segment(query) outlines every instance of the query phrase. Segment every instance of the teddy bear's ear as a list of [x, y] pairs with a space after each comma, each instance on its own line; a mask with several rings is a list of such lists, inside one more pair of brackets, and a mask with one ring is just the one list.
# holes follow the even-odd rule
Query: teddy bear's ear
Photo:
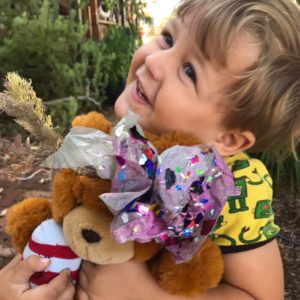
[[74, 193], [74, 187], [78, 179], [78, 174], [74, 171], [70, 169], [62, 169], [56, 173], [53, 183], [52, 194], [52, 199], [51, 206], [53, 218], [55, 221], [61, 223], [66, 215], [76, 206], [77, 202], [76, 196]]
[[72, 188], [75, 194], [78, 199], [77, 202], [80, 205], [84, 205], [93, 209], [107, 210], [107, 208], [103, 201], [99, 197], [101, 194], [106, 193], [111, 191], [111, 181], [102, 179], [98, 177], [78, 176], [79, 182], [76, 182], [76, 185]]
[[43, 221], [48, 218], [51, 218], [51, 212], [50, 203], [49, 199], [43, 198], [27, 198], [22, 201], [17, 203], [10, 208], [9, 209], [6, 218], [6, 223], [5, 230], [7, 234], [11, 237], [12, 244], [14, 248], [20, 253], [22, 253], [34, 229]]
[[73, 121], [72, 122], [72, 127], [79, 126], [83, 126], [100, 130], [108, 134], [112, 133], [111, 132], [111, 124], [106, 118], [103, 114], [96, 112], [90, 112], [90, 113], [82, 115], [75, 117]]

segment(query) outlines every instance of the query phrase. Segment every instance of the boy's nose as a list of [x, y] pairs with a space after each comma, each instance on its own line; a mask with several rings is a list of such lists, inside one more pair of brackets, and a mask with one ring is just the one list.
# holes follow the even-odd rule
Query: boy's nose
[[152, 77], [155, 81], [159, 81], [163, 80], [164, 77], [168, 68], [169, 71], [171, 68], [171, 56], [169, 52], [168, 54], [168, 50], [163, 50], [165, 51], [157, 51], [153, 53], [148, 55], [145, 59], [145, 66], [148, 71], [151, 75]]

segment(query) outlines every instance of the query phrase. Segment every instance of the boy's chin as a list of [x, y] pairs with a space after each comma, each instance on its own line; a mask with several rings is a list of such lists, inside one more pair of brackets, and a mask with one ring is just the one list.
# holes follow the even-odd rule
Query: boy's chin
[[[122, 97], [122, 93], [119, 98], [116, 101], [114, 105], [114, 110], [115, 114], [119, 120], [120, 119], [123, 118], [126, 113], [130, 108], [130, 106], [126, 100]], [[157, 127], [152, 125], [154, 124], [148, 123], [140, 114], [139, 124], [142, 128], [144, 130], [156, 135], [161, 135], [161, 133], [162, 133], [160, 128], [155, 128]], [[137, 113], [139, 116], [138, 112], [137, 112], [133, 110], [133, 112]]]

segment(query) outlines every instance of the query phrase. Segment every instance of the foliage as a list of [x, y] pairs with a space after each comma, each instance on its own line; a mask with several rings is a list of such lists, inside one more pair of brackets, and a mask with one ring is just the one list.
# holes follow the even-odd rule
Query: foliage
[[[79, 111], [83, 112], [92, 109], [98, 109], [107, 98], [106, 94], [107, 86], [112, 83], [114, 85], [121, 78], [125, 79], [131, 57], [135, 47], [137, 35], [136, 31], [117, 26], [110, 26], [103, 41], [89, 40], [86, 35], [87, 26], [79, 22], [77, 15], [77, 0], [66, 1], [70, 8], [67, 16], [59, 15], [58, 0], [3, 0], [0, 4], [0, 50], [1, 72], [2, 76], [11, 71], [16, 71], [25, 78], [30, 78], [37, 95], [44, 100], [54, 118], [54, 124], [59, 124], [62, 132], [70, 121]], [[57, 106], [58, 99], [64, 99], [63, 103]], [[80, 1], [81, 5], [87, 1]]]
[[63, 101], [58, 103], [54, 105], [49, 106], [49, 113], [52, 117], [54, 125], [55, 124], [57, 124], [56, 128], [55, 128], [57, 132], [61, 134], [65, 134], [66, 129], [70, 127], [70, 120], [74, 118], [77, 114], [79, 105], [77, 100], [75, 99], [77, 98], [70, 96], [67, 101]]
[[4, 111], [8, 115], [14, 117], [16, 122], [29, 132], [33, 136], [37, 138], [41, 141], [39, 154], [46, 157], [58, 147], [62, 140], [60, 136], [55, 131], [52, 125], [52, 120], [50, 115], [46, 115], [44, 109], [41, 99], [37, 97], [37, 96], [31, 85], [31, 82], [25, 80], [16, 73], [8, 73], [4, 86], [5, 86], [5, 91], [0, 94], [0, 109]]
[[[49, 129], [53, 127], [52, 123], [51, 116], [45, 114], [43, 104], [41, 99], [36, 96], [36, 94], [31, 85], [31, 82], [25, 80], [16, 73], [12, 72], [7, 74], [4, 85], [6, 89], [4, 93], [0, 93], [0, 109], [5, 111], [7, 114], [11, 115], [16, 118], [16, 123], [20, 122], [24, 124], [23, 127], [27, 128], [27, 129], [32, 127], [32, 124], [28, 124], [28, 118], [33, 118], [31, 119], [37, 120], [33, 126], [34, 131], [38, 131], [44, 126]], [[24, 111], [28, 111], [30, 115], [24, 114]]]
[[[292, 155], [285, 160], [280, 162], [275, 160], [273, 156], [268, 153], [264, 153], [258, 156], [265, 164], [269, 171], [273, 179], [273, 183], [275, 194], [283, 190], [287, 190], [288, 189], [292, 192], [299, 192], [300, 182], [300, 161], [296, 160]], [[300, 157], [300, 146], [298, 146], [298, 157]]]
[[101, 5], [104, 7], [102, 8], [106, 10], [104, 11], [108, 11], [110, 10], [115, 6], [116, 2], [116, 0], [101, 0]]
[[[18, 0], [13, 1], [11, 0], [1, 0], [0, 5], [0, 15], [1, 33], [0, 37], [2, 37], [6, 35], [11, 33], [11, 25], [13, 21], [16, 16], [20, 16], [26, 13], [27, 14], [31, 16], [35, 16], [37, 13], [43, 2], [43, 0], [26, 0], [28, 1]], [[0, 39], [0, 43], [2, 42]]]
[[130, 7], [133, 14], [131, 22], [128, 20], [130, 24], [136, 27], [138, 27], [142, 21], [143, 22], [148, 24], [152, 24], [153, 19], [146, 12], [146, 7], [147, 5], [145, 1], [139, 0], [125, 0], [125, 6]]
[[114, 26], [109, 26], [104, 38], [101, 44], [101, 50], [103, 55], [108, 58], [105, 71], [109, 74], [109, 83], [114, 87], [116, 87], [119, 81], [126, 79], [131, 59], [134, 52], [136, 48], [136, 42], [138, 38], [138, 33], [133, 27], [127, 28], [120, 26], [112, 25]]
[[[7, 7], [2, 10], [0, 23], [5, 24], [5, 29], [4, 36], [1, 40], [0, 49], [1, 72], [3, 75], [12, 71], [17, 71], [21, 76], [31, 79], [35, 90], [38, 96], [45, 100], [49, 100], [73, 95], [75, 96], [85, 94], [86, 88], [86, 84], [85, 75], [88, 67], [79, 59], [82, 54], [81, 44], [85, 41], [86, 26], [79, 23], [77, 19], [77, 14], [75, 9], [71, 9], [68, 16], [59, 16], [58, 1], [41, 0], [37, 1], [11, 1], [5, 0]], [[73, 108], [70, 104], [68, 117], [69, 121], [74, 115]], [[5, 11], [9, 12], [10, 19], [6, 18], [1, 18], [5, 15]], [[60, 110], [55, 110], [60, 113]]]
[[44, 99], [50, 99], [67, 95], [78, 94], [84, 92], [81, 73], [84, 72], [85, 65], [77, 61], [78, 51], [78, 46], [83, 40], [85, 29], [82, 25], [77, 22], [75, 11], [71, 11], [67, 19], [59, 14], [57, 5], [54, 5], [47, 0], [44, 0], [41, 6], [34, 15], [24, 12], [20, 15], [15, 17], [11, 24], [11, 32], [3, 39], [3, 44], [0, 50], [1, 70], [4, 73], [17, 70], [20, 75], [32, 79], [35, 91]]

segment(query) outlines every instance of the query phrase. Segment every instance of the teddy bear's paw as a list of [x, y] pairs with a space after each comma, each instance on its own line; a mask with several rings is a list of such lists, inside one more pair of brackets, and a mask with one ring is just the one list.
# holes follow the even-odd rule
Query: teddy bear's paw
[[207, 239], [199, 251], [194, 256], [191, 260], [186, 263], [178, 264], [176, 265], [173, 260], [171, 253], [166, 250], [162, 251], [155, 259], [150, 262], [150, 269], [153, 275], [163, 289], [171, 294], [184, 296], [187, 297], [194, 297], [203, 293], [209, 289], [217, 286], [221, 279], [223, 272], [223, 262], [221, 253], [218, 246], [214, 245], [211, 241]]
[[5, 230], [9, 236], [11, 236], [12, 245], [17, 251], [21, 253], [26, 245], [34, 229], [43, 221], [48, 218], [51, 218], [51, 214], [50, 201], [45, 198], [27, 198], [9, 208], [6, 219], [6, 225]]
[[90, 112], [90, 113], [82, 115], [75, 117], [73, 121], [72, 122], [72, 127], [78, 126], [82, 126], [86, 127], [93, 128], [100, 130], [108, 134], [112, 133], [111, 132], [111, 124], [106, 118], [103, 114], [96, 112]]

